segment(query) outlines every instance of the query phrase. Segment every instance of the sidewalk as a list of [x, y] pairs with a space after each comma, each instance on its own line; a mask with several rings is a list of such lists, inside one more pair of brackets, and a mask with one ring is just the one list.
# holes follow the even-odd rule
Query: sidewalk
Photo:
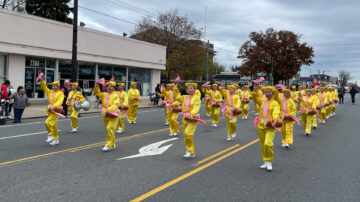
[[[45, 117], [46, 115], [46, 109], [48, 105], [46, 104], [32, 104], [31, 106], [25, 109], [24, 113], [22, 118], [30, 118]], [[160, 105], [153, 105], [148, 98], [146, 99], [141, 99], [141, 103], [139, 104], [139, 108], [151, 108], [160, 107]], [[99, 108], [95, 108], [95, 102], [90, 102], [91, 104], [91, 108], [87, 111], [81, 110], [79, 114], [92, 113], [100, 112], [100, 110]], [[11, 116], [13, 117], [13, 112], [11, 112]]]

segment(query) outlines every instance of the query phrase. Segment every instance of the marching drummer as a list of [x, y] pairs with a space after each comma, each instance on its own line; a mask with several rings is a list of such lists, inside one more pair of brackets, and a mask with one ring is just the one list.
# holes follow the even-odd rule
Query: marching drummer
[[70, 116], [70, 121], [72, 129], [72, 130], [69, 132], [74, 133], [78, 132], [78, 120], [79, 110], [77, 110], [74, 108], [74, 104], [81, 103], [81, 104], [84, 103], [84, 98], [82, 94], [82, 93], [77, 90], [78, 85], [79, 84], [74, 82], [69, 84], [71, 84], [71, 91], [68, 95], [67, 101], [66, 101], [68, 108], [68, 109]]

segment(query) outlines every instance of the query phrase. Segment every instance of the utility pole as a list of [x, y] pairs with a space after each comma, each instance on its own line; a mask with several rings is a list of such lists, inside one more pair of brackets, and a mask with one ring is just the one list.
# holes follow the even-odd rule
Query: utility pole
[[208, 81], [208, 62], [209, 48], [209, 40], [207, 41], [206, 50], [206, 81]]
[[78, 75], [78, 71], [77, 52], [77, 41], [78, 25], [77, 27], [78, 21], [78, 0], [74, 0], [74, 4], [73, 13], [74, 17], [73, 22], [73, 34], [72, 53], [72, 72], [71, 81], [76, 83]]

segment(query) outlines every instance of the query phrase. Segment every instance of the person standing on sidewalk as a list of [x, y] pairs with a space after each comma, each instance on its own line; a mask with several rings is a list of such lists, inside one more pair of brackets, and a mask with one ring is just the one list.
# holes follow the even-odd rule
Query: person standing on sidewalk
[[355, 86], [352, 86], [351, 91], [350, 89], [351, 100], [352, 98], [352, 103], [354, 106], [355, 102], [355, 96], [357, 91], [356, 90]]
[[8, 99], [14, 99], [13, 107], [14, 109], [14, 119], [13, 123], [21, 123], [22, 114], [23, 114], [25, 108], [29, 106], [28, 99], [25, 93], [24, 87], [23, 86], [19, 86], [16, 93], [12, 94]]
[[339, 99], [340, 104], [344, 104], [344, 96], [346, 92], [345, 88], [342, 86], [338, 89], [338, 93]]
[[59, 81], [55, 81], [49, 84], [53, 87], [52, 88], [51, 90], [47, 87], [44, 75], [40, 80], [41, 88], [47, 96], [49, 104], [47, 109], [47, 113], [48, 117], [45, 122], [45, 125], [48, 132], [48, 136], [46, 142], [53, 146], [59, 144], [58, 130], [57, 125], [57, 120], [58, 120], [60, 116], [64, 116], [61, 113], [63, 109], [62, 110], [62, 105], [64, 98], [64, 94], [59, 90], [60, 88], [60, 83]]
[[1, 100], [2, 106], [0, 112], [0, 117], [2, 117], [5, 111], [6, 120], [7, 119], [11, 119], [10, 115], [9, 114], [9, 104], [8, 99], [10, 91], [9, 86], [11, 81], [7, 80], [2, 84], [0, 93], [1, 95]]

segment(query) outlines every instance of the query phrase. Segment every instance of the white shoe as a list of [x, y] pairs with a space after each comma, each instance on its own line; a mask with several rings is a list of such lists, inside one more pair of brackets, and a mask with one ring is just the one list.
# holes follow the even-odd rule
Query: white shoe
[[187, 150], [184, 156], [186, 158], [190, 158], [191, 157], [191, 153], [188, 151]]
[[246, 117], [242, 117], [242, 120], [246, 119], [244, 118]]
[[123, 130], [118, 130], [115, 132], [119, 134], [123, 133]]
[[177, 133], [173, 133], [173, 136], [177, 136], [179, 134]]
[[337, 113], [333, 113], [334, 117], [336, 114]]
[[51, 134], [51, 136], [48, 136], [46, 142], [50, 143], [51, 142], [52, 142], [54, 138]]
[[212, 127], [215, 125], [213, 124], [209, 125]]
[[54, 140], [48, 144], [51, 144], [49, 145], [55, 146], [53, 145], [58, 145], [59, 144], [59, 140]]
[[105, 150], [105, 152], [110, 150], [110, 147], [109, 147], [105, 145], [102, 149], [104, 152]]
[[284, 142], [281, 146], [281, 147], [285, 147], [286, 145]]
[[327, 122], [324, 120], [323, 119], [322, 124], [325, 124]]
[[169, 123], [167, 122], [165, 122], [165, 125], [169, 125]]
[[225, 140], [230, 141], [232, 141], [234, 139], [229, 137]]
[[233, 133], [232, 136], [232, 138], [235, 138], [236, 137], [236, 133]]
[[267, 171], [272, 171], [272, 162], [268, 162], [266, 169], [267, 167]]
[[214, 126], [216, 129], [217, 125], [218, 124], [213, 124], [213, 128]]
[[264, 164], [259, 167], [262, 169], [263, 169], [267, 168], [268, 162], [264, 162]]
[[205, 116], [210, 117], [212, 115], [207, 115]]
[[76, 133], [78, 130], [78, 128], [73, 128], [71, 132], [70, 130], [70, 133]]
[[326, 119], [327, 121], [329, 118], [329, 116], [327, 116]]
[[260, 113], [255, 113], [255, 116], [258, 116], [259, 114]]
[[169, 135], [170, 137], [174, 135], [172, 134], [171, 132]]
[[132, 124], [132, 122], [130, 121], [127, 123]]
[[245, 118], [246, 119], [248, 119], [247, 115]]

